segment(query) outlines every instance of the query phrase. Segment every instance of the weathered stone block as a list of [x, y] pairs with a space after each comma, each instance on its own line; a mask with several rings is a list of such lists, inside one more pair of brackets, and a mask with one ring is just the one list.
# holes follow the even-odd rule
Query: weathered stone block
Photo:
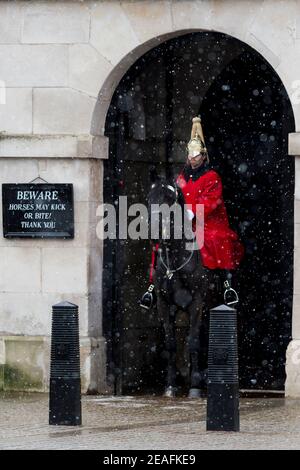
[[107, 159], [109, 155], [109, 140], [107, 137], [103, 136], [95, 136], [93, 140], [92, 147], [92, 154], [94, 158]]
[[[288, 138], [288, 151], [289, 155], [294, 156], [299, 156], [296, 158], [300, 159], [300, 132], [296, 132], [292, 133], [289, 133]], [[299, 102], [300, 100], [300, 78], [299, 80], [299, 85], [298, 90]]]
[[[5, 362], [0, 365], [0, 390], [3, 389], [7, 391], [32, 391], [45, 392], [49, 390], [50, 352], [51, 340], [51, 336], [11, 336], [8, 335], [0, 337], [0, 342], [5, 344], [6, 353]], [[113, 393], [106, 383], [106, 361], [105, 340], [102, 336], [96, 338], [92, 337], [80, 336], [80, 357], [81, 379], [81, 387], [82, 393]]]
[[[46, 135], [38, 136], [31, 135], [25, 136], [23, 135], [17, 136], [4, 135], [0, 137], [0, 157], [4, 158], [9, 157], [22, 157], [30, 159], [38, 157], [61, 158], [75, 158], [77, 154], [77, 136], [68, 136], [64, 135], [58, 136], [50, 136]], [[23, 166], [26, 163], [22, 163]]]
[[41, 267], [40, 269], [41, 257], [40, 250], [37, 248], [31, 248], [23, 246], [25, 247], [1, 247], [1, 254], [2, 264], [0, 274], [0, 292], [39, 292], [41, 288]]
[[80, 44], [76, 44], [71, 46], [70, 45], [69, 53], [70, 75], [70, 87], [84, 92], [96, 98], [105, 80], [111, 71], [113, 67], [95, 48], [90, 45]]
[[300, 251], [297, 247], [294, 252], [294, 294], [300, 294]]
[[285, 385], [285, 396], [293, 398], [300, 398], [300, 372], [299, 374], [300, 366], [300, 340], [292, 340], [289, 344], [286, 355], [286, 373], [287, 377]]
[[3, 338], [0, 337], [0, 364], [4, 364], [5, 362], [5, 344]]
[[[255, 14], [252, 24], [250, 26], [249, 31], [253, 34], [273, 52], [280, 57], [284, 57], [288, 48], [293, 45], [295, 39], [296, 19], [299, 8], [298, 2], [291, 1], [285, 2], [282, 1], [276, 2], [268, 0], [269, 1], [259, 2], [254, 4]], [[248, 7], [246, 11], [250, 11]]]
[[36, 87], [40, 86], [45, 87], [62, 87], [68, 85], [68, 46], [64, 45], [0, 45], [1, 80], [5, 81], [6, 87]]
[[21, 2], [0, 2], [0, 43], [4, 44], [8, 44], [17, 43], [20, 41], [21, 23], [22, 18], [21, 9]]
[[[14, 292], [12, 293], [0, 293], [0, 333], [23, 335], [51, 335], [51, 318], [52, 306], [57, 303], [63, 301], [70, 301], [78, 305], [80, 314], [79, 318], [80, 334], [86, 337], [88, 329], [88, 298], [86, 294], [71, 294], [62, 292], [63, 288], [60, 293], [33, 293], [31, 294]], [[0, 364], [1, 362], [1, 353], [0, 355]]]
[[82, 247], [78, 248], [69, 248], [65, 247], [59, 248], [42, 248], [42, 286], [43, 292], [54, 292], [68, 294], [74, 293], [75, 294], [83, 294], [88, 292], [87, 278], [88, 260], [88, 256], [87, 249]]
[[51, 88], [36, 88], [33, 92], [33, 127], [34, 133], [43, 134], [89, 134], [91, 121], [96, 99], [82, 93], [66, 88], [53, 89]]
[[[295, 157], [295, 195], [295, 199], [296, 201], [300, 201], [300, 159], [299, 157]], [[292, 156], [291, 158], [293, 158]]]
[[99, 311], [101, 311], [102, 307], [102, 274], [103, 252], [102, 242], [98, 241], [98, 246], [94, 246], [90, 248], [89, 257], [88, 273], [89, 287], [89, 334], [92, 336], [98, 336], [102, 334], [102, 319], [99, 315]]
[[40, 293], [22, 293], [15, 291], [17, 292], [5, 293], [0, 293], [0, 315], [1, 319], [0, 326], [0, 331], [11, 334], [24, 335], [40, 335], [49, 334], [51, 305], [56, 302], [57, 298], [54, 295], [50, 298]]
[[300, 225], [299, 223], [295, 223], [294, 226], [294, 246], [300, 249]]
[[66, 43], [84, 43], [89, 41], [89, 29], [90, 19], [89, 6], [82, 2], [47, 2], [43, 3], [39, 2], [31, 2], [23, 8], [23, 16], [22, 43]]
[[108, 147], [109, 141], [108, 137], [104, 136], [94, 135], [79, 135], [77, 142], [77, 158], [91, 158], [100, 160], [108, 158]]
[[126, 14], [118, 2], [104, 1], [100, 3], [95, 3], [91, 5], [91, 37], [90, 42], [107, 60], [113, 64], [117, 64], [126, 54], [139, 45], [139, 41]]
[[6, 88], [6, 95], [5, 104], [0, 104], [0, 132], [15, 133], [32, 133], [32, 89], [28, 88]]
[[[297, 133], [300, 128], [300, 79], [299, 75], [300, 63], [300, 41], [298, 40], [292, 44], [286, 45], [282, 52], [280, 63], [276, 69], [277, 72], [284, 85], [290, 99], [293, 109], [295, 121], [295, 129]], [[298, 136], [296, 141], [291, 140], [297, 148], [292, 149], [293, 154], [298, 154], [297, 149], [299, 149]]]
[[108, 159], [108, 138], [104, 136], [95, 136], [86, 134], [77, 136], [65, 135], [11, 135], [3, 133], [0, 137], [0, 158], [16, 158], [21, 157], [31, 159], [40, 157], [43, 158], [66, 158], [75, 159], [73, 158], [87, 159], [91, 158], [96, 159]]
[[176, 30], [202, 29], [210, 28], [211, 20], [213, 13], [213, 2], [210, 0], [204, 2], [201, 0], [188, 0], [184, 2], [181, 0], [173, 0], [171, 7], [172, 11], [173, 23], [173, 29]]
[[103, 187], [103, 162], [100, 160], [91, 160], [90, 163], [89, 170], [90, 174], [89, 181], [90, 189], [89, 196], [91, 201], [94, 201], [101, 202], [103, 199], [102, 191], [98, 191], [100, 190], [98, 189]]
[[0, 364], [0, 391], [4, 390], [4, 370], [5, 366], [4, 364]]
[[[217, 1], [205, 2], [206, 6], [204, 6], [202, 2], [198, 17], [200, 12], [199, 24], [202, 24], [202, 10], [205, 8], [205, 13], [204, 17], [209, 18], [210, 28], [211, 30], [223, 32], [229, 35], [231, 35], [239, 39], [243, 40], [246, 34], [254, 20], [259, 8], [259, 2], [251, 0], [244, 0], [241, 2], [237, 2], [234, 0], [226, 0], [226, 2], [218, 0]], [[211, 14], [209, 16], [209, 6]]]
[[296, 39], [300, 39], [300, 10], [298, 10], [296, 17]]
[[112, 394], [113, 390], [106, 384], [106, 345], [104, 337], [92, 337], [90, 338], [80, 338], [81, 358], [81, 372], [82, 382], [81, 384], [82, 392], [108, 394]]
[[46, 360], [45, 355], [44, 341], [42, 337], [32, 337], [13, 336], [5, 338], [5, 344], [6, 360], [4, 370], [4, 390], [42, 391], [46, 391], [46, 385], [44, 381], [44, 372]]
[[4, 373], [5, 355], [5, 345], [4, 341], [0, 336], [0, 390], [1, 392], [4, 388]]
[[45, 179], [50, 182], [53, 181], [59, 183], [73, 183], [74, 187], [74, 201], [85, 201], [89, 202], [91, 200], [90, 195], [90, 172], [91, 160], [85, 159], [68, 159], [63, 160], [61, 159], [52, 159], [48, 161], [46, 170], [42, 174]]
[[[21, 183], [28, 182], [35, 177], [38, 173], [38, 165], [37, 160], [32, 159], [20, 160], [18, 161], [14, 159], [8, 158], [1, 158], [0, 183]], [[0, 149], [2, 142], [0, 138]], [[2, 205], [0, 205], [0, 212], [2, 209]], [[0, 187], [0, 188], [2, 192], [2, 188]]]
[[293, 307], [292, 326], [292, 335], [294, 339], [299, 339], [300, 341], [300, 294], [294, 294], [293, 299]]
[[295, 200], [294, 203], [294, 220], [295, 224], [298, 223], [300, 223], [300, 200]]
[[[135, 33], [141, 42], [144, 42], [153, 37], [168, 33], [173, 30], [171, 12], [171, 5], [170, 1], [164, 0], [157, 0], [154, 2], [150, 0], [140, 2], [122, 1], [121, 5], [126, 14], [129, 19]], [[185, 2], [183, 2], [183, 9]]]

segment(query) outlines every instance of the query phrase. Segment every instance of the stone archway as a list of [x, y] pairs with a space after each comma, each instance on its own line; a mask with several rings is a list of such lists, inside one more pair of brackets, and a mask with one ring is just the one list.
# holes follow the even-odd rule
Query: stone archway
[[[196, 107], [198, 110], [197, 106], [190, 106], [190, 108], [188, 108], [188, 112], [191, 114], [195, 113]], [[208, 89], [210, 88], [214, 81], [213, 79], [211, 83], [209, 83], [209, 77], [206, 77], [206, 81], [205, 83]], [[213, 34], [217, 35], [218, 33], [203, 33], [203, 36], [207, 36], [207, 38], [210, 34], [213, 35]], [[228, 58], [228, 63], [233, 60], [232, 57], [230, 58]], [[198, 100], [198, 105], [200, 105], [201, 100], [203, 97], [202, 95], [202, 98]], [[226, 65], [226, 61], [224, 58], [224, 68]], [[178, 153], [180, 156], [180, 148], [178, 148]], [[184, 141], [184, 136], [180, 136]], [[179, 37], [180, 39], [180, 36], [183, 36], [181, 33]], [[114, 101], [114, 106], [116, 106], [116, 104]], [[285, 343], [285, 348], [287, 344], [288, 343]], [[287, 150], [285, 150], [285, 153], [287, 153]], [[183, 126], [185, 125], [183, 122]], [[176, 162], [176, 158], [175, 156], [175, 160]], [[187, 130], [186, 135], [188, 132]], [[137, 63], [138, 62], [134, 63], [137, 64]], [[137, 68], [137, 66], [134, 67]], [[194, 94], [197, 95], [197, 93]], [[282, 363], [282, 358], [281, 361]], [[233, 42], [233, 39], [232, 40]], [[280, 83], [280, 80], [279, 81]], [[205, 93], [204, 94], [205, 96]], [[179, 158], [180, 160], [180, 157]], [[284, 359], [283, 360], [284, 362]], [[275, 387], [276, 389], [276, 386]]]
[[[300, 123], [300, 108], [297, 85], [299, 65], [299, 40], [295, 42], [294, 20], [298, 7], [292, 2], [286, 2], [284, 10], [272, 1], [259, 4], [252, 2], [230, 2], [214, 1], [200, 2], [191, 0], [186, 2], [177, 1], [143, 2], [143, 6], [126, 2], [95, 5], [92, 12], [92, 28], [91, 43], [101, 56], [101, 85], [92, 117], [90, 135], [79, 145], [85, 154], [97, 159], [102, 168], [101, 159], [108, 159], [108, 142], [104, 134], [105, 119], [112, 94], [123, 75], [140, 56], [156, 45], [167, 39], [194, 31], [219, 31], [241, 40], [263, 56], [278, 74], [291, 100], [296, 124], [295, 132], [289, 135], [289, 154], [296, 156], [295, 226], [294, 290], [293, 301], [293, 339], [288, 350], [286, 394], [292, 396], [300, 396], [300, 386], [297, 361], [300, 349], [300, 301], [298, 260], [300, 255], [298, 245], [300, 216], [299, 175], [300, 135], [298, 131]], [[98, 273], [98, 280], [101, 279], [101, 267], [98, 263], [94, 268]], [[107, 20], [111, 17], [115, 18], [113, 30]], [[94, 71], [94, 57], [92, 58], [90, 73]], [[97, 312], [92, 307], [90, 315], [97, 316]], [[106, 385], [100, 385], [101, 390], [107, 389]], [[287, 24], [288, 28], [283, 28], [282, 24]], [[102, 191], [102, 186], [98, 186], [98, 191]], [[102, 41], [105, 35], [106, 41]]]

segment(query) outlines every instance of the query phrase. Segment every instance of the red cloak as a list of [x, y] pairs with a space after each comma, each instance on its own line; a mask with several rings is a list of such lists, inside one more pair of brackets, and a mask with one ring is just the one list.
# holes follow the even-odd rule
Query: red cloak
[[182, 173], [177, 177], [177, 183], [183, 193], [186, 204], [190, 204], [194, 215], [196, 214], [196, 204], [204, 204], [204, 244], [200, 249], [203, 265], [210, 269], [214, 269], [218, 268], [232, 270], [236, 269], [240, 263], [244, 255], [244, 248], [237, 235], [229, 226], [227, 213], [222, 194], [222, 182], [218, 173], [214, 170], [210, 169], [205, 173], [194, 181], [191, 176], [187, 182]]

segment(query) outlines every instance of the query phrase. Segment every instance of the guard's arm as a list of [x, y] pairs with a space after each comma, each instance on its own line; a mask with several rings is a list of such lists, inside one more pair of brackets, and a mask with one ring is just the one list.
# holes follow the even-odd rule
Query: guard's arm
[[[223, 190], [220, 176], [214, 171], [201, 193], [198, 194], [196, 200], [196, 204], [203, 204], [204, 210], [204, 216], [205, 218], [211, 214], [223, 201], [222, 190]], [[196, 211], [196, 206], [195, 209]]]

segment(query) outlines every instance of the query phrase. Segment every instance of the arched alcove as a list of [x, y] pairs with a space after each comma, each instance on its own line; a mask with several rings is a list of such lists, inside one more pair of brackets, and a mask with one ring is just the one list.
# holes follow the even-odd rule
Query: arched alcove
[[[185, 147], [189, 138], [191, 119], [197, 113], [202, 115], [204, 132], [212, 163], [222, 176], [225, 200], [231, 225], [239, 234], [246, 248], [246, 256], [239, 271], [238, 280], [241, 300], [239, 308], [240, 375], [242, 388], [283, 390], [285, 378], [285, 352], [291, 337], [291, 328], [293, 273], [293, 207], [294, 161], [288, 157], [287, 138], [289, 133], [294, 131], [294, 120], [291, 105], [284, 87], [275, 71], [259, 53], [240, 41], [222, 33], [210, 32], [197, 32], [173, 38], [153, 48], [137, 60], [124, 75], [114, 92], [107, 115], [105, 135], [109, 137], [109, 159], [105, 162], [104, 181], [104, 200], [115, 204], [119, 195], [128, 195], [128, 206], [133, 202], [145, 202], [149, 186], [148, 175], [149, 165], [155, 164], [161, 173], [179, 172], [185, 160]], [[104, 242], [103, 283], [103, 329], [107, 342], [107, 374], [117, 393], [138, 392], [158, 392], [164, 383], [164, 359], [163, 332], [155, 314], [140, 311], [137, 302], [148, 283], [147, 273], [150, 260], [149, 243], [143, 240], [109, 240]], [[186, 384], [188, 361], [182, 340], [178, 354], [179, 384]], [[184, 339], [186, 320], [184, 314], [180, 314], [178, 320], [178, 337]], [[207, 330], [204, 324], [202, 335], [204, 344]]]

